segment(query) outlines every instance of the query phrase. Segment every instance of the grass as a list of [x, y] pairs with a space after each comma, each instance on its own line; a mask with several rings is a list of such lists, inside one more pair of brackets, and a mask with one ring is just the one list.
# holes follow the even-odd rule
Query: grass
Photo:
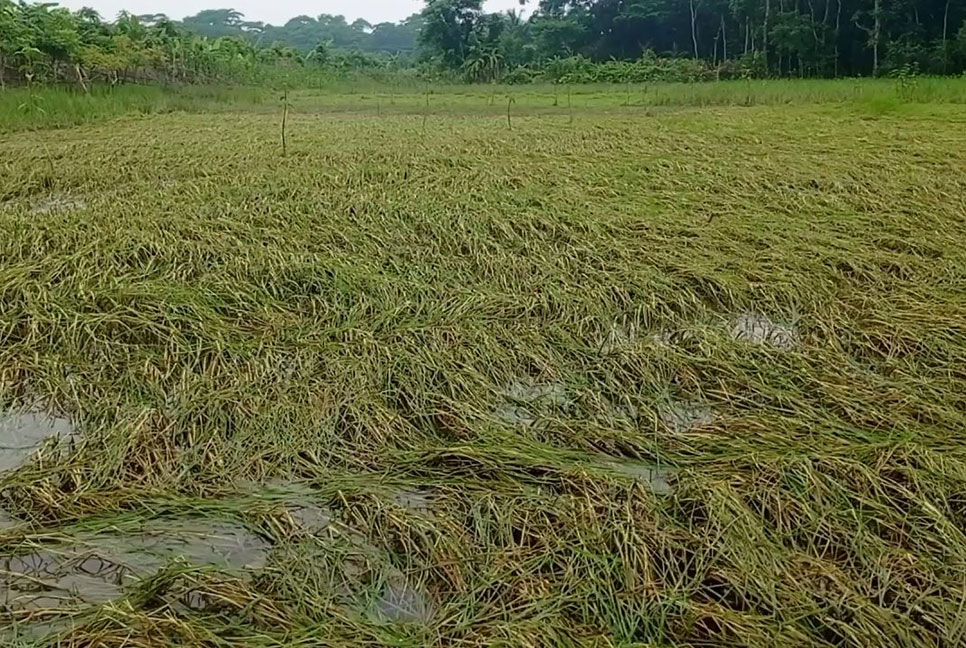
[[[272, 544], [268, 562], [247, 576], [176, 562], [105, 604], [8, 608], [3, 619], [19, 632], [48, 627], [64, 646], [564, 645], [959, 646], [966, 635], [966, 451], [966, 281], [966, 136], [962, 81], [924, 82], [917, 89], [847, 81], [650, 89], [654, 102], [625, 107], [625, 89], [582, 88], [571, 120], [564, 100], [548, 107], [546, 89], [515, 89], [513, 131], [505, 127], [505, 100], [490, 107], [487, 89], [435, 90], [424, 122], [425, 96], [293, 94], [287, 157], [280, 156], [278, 102], [267, 100], [116, 119], [4, 138], [0, 145], [0, 400], [7, 408], [39, 407], [75, 422], [81, 435], [65, 448], [51, 443], [18, 470], [0, 475], [0, 507], [14, 519], [0, 536], [7, 557], [136, 531], [145, 521], [229, 520]], [[392, 624], [373, 615], [400, 581], [432, 603], [431, 619]], [[332, 518], [323, 529], [305, 529], [295, 510], [308, 502]]]
[[[418, 93], [408, 84], [393, 85], [361, 82], [333, 82], [320, 89], [301, 89], [292, 93], [293, 108], [305, 114], [352, 113], [374, 113], [378, 116], [411, 114], [444, 116], [505, 115], [508, 98], [512, 98], [512, 110], [532, 115], [612, 113], [630, 109], [795, 105], [846, 105], [870, 114], [927, 112], [937, 105], [966, 105], [966, 79], [916, 77], [907, 79], [801, 80], [742, 80], [693, 84], [671, 83], [614, 85], [527, 85], [519, 86], [455, 85], [424, 86]], [[120, 86], [116, 88], [95, 87], [89, 96], [75, 89], [21, 88], [0, 93], [0, 133], [81, 125], [120, 117], [183, 112], [192, 114], [275, 113], [279, 108], [283, 90], [264, 87], [181, 86], [165, 88], [153, 86]]]
[[271, 102], [274, 98], [271, 91], [259, 88], [191, 86], [168, 88], [157, 86], [132, 86], [117, 87], [95, 86], [89, 95], [77, 90], [41, 87], [35, 88], [19, 88], [0, 92], [0, 133], [73, 126], [106, 120], [126, 115], [146, 115], [176, 112], [207, 113], [244, 108], [255, 108], [265, 101]]

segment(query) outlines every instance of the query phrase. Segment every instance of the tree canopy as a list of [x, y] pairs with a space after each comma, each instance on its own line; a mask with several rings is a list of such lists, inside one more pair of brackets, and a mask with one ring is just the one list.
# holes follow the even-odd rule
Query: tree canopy
[[960, 74], [966, 67], [966, 3], [961, 0], [538, 0], [527, 18], [519, 11], [486, 13], [482, 0], [426, 0], [423, 11], [398, 23], [371, 23], [328, 14], [294, 17], [281, 27], [249, 21], [236, 9], [207, 9], [178, 22], [162, 14], [136, 15], [123, 12], [111, 23], [89, 8], [74, 12], [53, 5], [0, 0], [0, 87], [10, 80], [30, 83], [46, 80], [74, 81], [85, 88], [88, 80], [202, 80], [248, 78], [267, 65], [274, 68], [393, 69], [409, 65], [430, 76], [442, 74], [471, 81], [527, 81], [536, 78], [576, 81], [623, 81], [654, 78], [684, 80], [738, 76], [833, 76], [896, 73]]
[[304, 52], [312, 50], [320, 43], [326, 43], [330, 48], [374, 53], [393, 54], [414, 52], [417, 40], [422, 24], [421, 16], [416, 14], [398, 23], [386, 22], [373, 25], [362, 19], [349, 23], [343, 15], [322, 14], [314, 17], [305, 15], [294, 17], [281, 26], [245, 21], [244, 16], [232, 9], [202, 11], [183, 20], [182, 25], [192, 32], [212, 38], [231, 36], [253, 39], [256, 43], [268, 43], [277, 42]]
[[[473, 71], [493, 67], [508, 71], [520, 66], [575, 56], [598, 62], [637, 59], [649, 51], [665, 57], [689, 57], [730, 72], [736, 68], [760, 76], [831, 76], [876, 74], [896, 70], [940, 74], [961, 72], [966, 64], [966, 2], [951, 0], [539, 0], [525, 22], [518, 13], [485, 14], [478, 0], [427, 0], [423, 14], [422, 53], [443, 65]], [[496, 69], [484, 76], [497, 76]]]

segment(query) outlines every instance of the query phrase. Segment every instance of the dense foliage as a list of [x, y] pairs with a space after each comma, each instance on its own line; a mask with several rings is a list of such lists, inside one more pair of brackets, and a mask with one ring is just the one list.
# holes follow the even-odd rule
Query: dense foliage
[[422, 23], [421, 15], [416, 14], [399, 23], [387, 22], [372, 24], [362, 19], [349, 23], [344, 16], [324, 14], [314, 17], [303, 15], [293, 18], [281, 26], [249, 21], [240, 12], [230, 9], [203, 10], [195, 15], [184, 19], [182, 23], [186, 28], [198, 34], [214, 38], [227, 36], [244, 37], [259, 43], [281, 43], [307, 53], [322, 43], [335, 50], [357, 50], [362, 52], [394, 54], [409, 53], [415, 50]]
[[123, 12], [111, 23], [89, 8], [74, 12], [51, 5], [0, 0], [0, 86], [12, 79], [19, 82], [60, 81], [87, 87], [89, 81], [261, 81], [282, 76], [290, 81], [359, 74], [376, 77], [406, 69], [412, 74], [487, 82], [635, 82], [653, 80], [687, 81], [731, 77], [876, 75], [883, 74], [959, 74], [966, 68], [966, 4], [949, 0], [540, 0], [528, 18], [519, 12], [485, 13], [480, 0], [427, 0], [425, 10], [401, 22], [372, 25], [361, 19], [349, 24], [343, 16], [297, 16], [281, 27], [246, 21], [235, 9], [206, 10], [177, 23], [163, 14], [136, 16]]
[[[523, 78], [534, 73], [547, 75], [547, 62], [577, 56], [578, 80], [626, 81], [641, 75], [640, 66], [607, 64], [588, 73], [587, 63], [647, 59], [650, 51], [665, 57], [699, 60], [717, 76], [831, 76], [879, 74], [891, 72], [947, 74], [961, 72], [966, 66], [966, 3], [949, 0], [540, 0], [533, 14], [525, 21], [516, 13], [488, 14], [482, 11], [482, 0], [427, 0], [421, 37], [424, 52], [445, 67], [462, 69], [469, 78], [496, 78], [523, 68]], [[688, 76], [686, 68], [676, 67], [674, 76]]]
[[312, 47], [300, 47], [277, 40], [266, 40], [273, 28], [240, 22], [240, 14], [231, 10], [203, 12], [181, 24], [161, 14], [136, 16], [123, 11], [113, 22], [106, 22], [91, 8], [74, 12], [48, 4], [31, 4], [0, 0], [0, 86], [10, 79], [30, 83], [55, 81], [75, 83], [86, 89], [90, 80], [114, 83], [126, 81], [177, 81], [181, 82], [260, 81], [272, 78], [303, 80], [352, 71], [361, 71], [372, 77], [406, 64], [399, 57], [379, 56], [357, 49], [334, 49], [328, 40], [314, 42]]

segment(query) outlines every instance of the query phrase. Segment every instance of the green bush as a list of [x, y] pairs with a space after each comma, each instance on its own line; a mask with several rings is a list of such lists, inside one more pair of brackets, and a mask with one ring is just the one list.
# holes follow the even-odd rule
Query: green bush
[[507, 73], [502, 79], [503, 83], [511, 85], [521, 85], [531, 83], [540, 78], [540, 72], [525, 66], [520, 66]]
[[656, 82], [692, 82], [717, 78], [715, 72], [706, 62], [689, 58], [658, 57], [654, 52], [648, 51], [641, 58], [634, 60], [612, 60], [598, 63], [581, 56], [552, 60], [545, 65], [540, 80], [563, 83], [610, 83], [614, 84]]

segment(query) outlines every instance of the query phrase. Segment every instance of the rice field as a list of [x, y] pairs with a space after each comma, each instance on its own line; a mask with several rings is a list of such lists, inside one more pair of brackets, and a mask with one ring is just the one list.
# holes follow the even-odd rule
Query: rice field
[[0, 108], [0, 395], [0, 635], [5, 646], [119, 646], [957, 646], [966, 638], [966, 81], [710, 84], [692, 87], [381, 90], [291, 92], [283, 154], [280, 98], [268, 90], [182, 97], [143, 92], [134, 100], [35, 95], [27, 108], [10, 93]]

